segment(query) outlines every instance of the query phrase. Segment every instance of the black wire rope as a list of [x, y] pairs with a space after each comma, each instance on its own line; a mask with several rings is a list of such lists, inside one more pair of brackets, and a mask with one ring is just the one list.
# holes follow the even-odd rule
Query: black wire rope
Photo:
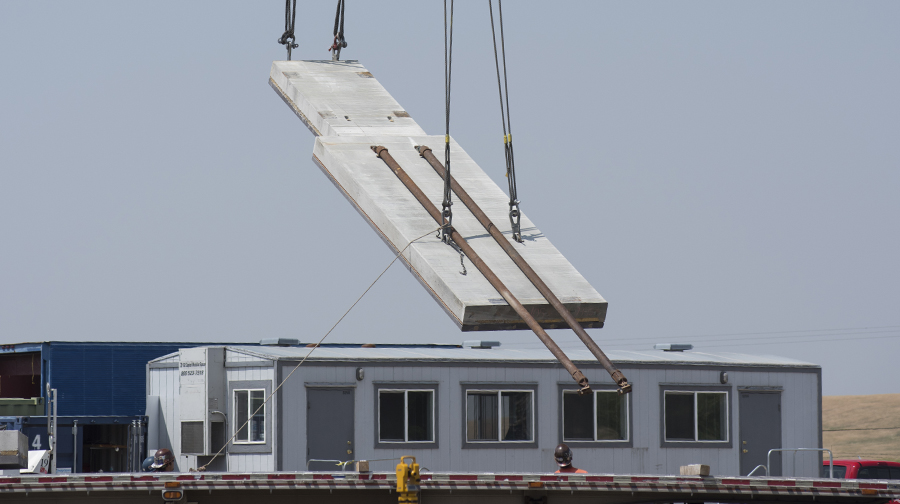
[[285, 15], [285, 30], [281, 37], [277, 40], [279, 44], [285, 45], [287, 52], [287, 60], [291, 60], [292, 49], [299, 47], [295, 42], [295, 36], [294, 31], [296, 15], [296, 0], [286, 0]]
[[498, 8], [501, 37], [501, 50], [503, 66], [502, 82], [501, 79], [500, 66], [497, 47], [495, 25], [492, 6], [493, 0], [488, 0], [492, 32], [493, 45], [501, 111], [501, 118], [503, 129], [504, 150], [506, 165], [506, 176], [508, 180], [509, 192], [509, 215], [512, 231], [512, 236], [514, 240], [521, 243], [523, 241], [521, 237], [519, 202], [517, 194], [510, 112], [508, 90], [507, 67], [505, 53], [505, 41], [502, 14], [502, 0], [498, 0]]
[[332, 46], [328, 50], [332, 52], [332, 60], [336, 61], [340, 59], [340, 55], [341, 49], [347, 47], [347, 43], [344, 37], [344, 8], [345, 4], [344, 0], [338, 0], [333, 35], [334, 33], [334, 38]]
[[236, 429], [234, 435], [213, 455], [211, 459], [201, 466], [196, 469], [191, 468], [189, 472], [205, 472], [215, 459], [220, 456], [227, 446], [236, 438], [239, 433], [249, 425], [250, 421], [266, 407], [266, 403], [268, 403], [291, 377], [305, 362], [314, 351], [321, 346], [324, 341], [383, 276], [397, 260], [402, 257], [404, 252], [414, 243], [423, 238], [431, 234], [434, 230], [426, 233], [408, 242], [406, 246], [398, 252], [388, 265], [363, 292], [324, 335], [318, 342], [307, 346], [310, 350], [296, 366], [281, 381], [264, 400], [262, 404], [251, 414], [241, 427]]
[[452, 197], [450, 165], [451, 161], [450, 148], [450, 137], [449, 133], [450, 125], [452, 58], [453, 16], [454, 0], [450, 1], [449, 30], [449, 39], [448, 34], [447, 0], [444, 0], [444, 34], [445, 78], [445, 167], [444, 190], [442, 208], [443, 223], [441, 238], [448, 243], [450, 239], [450, 229], [452, 225]]

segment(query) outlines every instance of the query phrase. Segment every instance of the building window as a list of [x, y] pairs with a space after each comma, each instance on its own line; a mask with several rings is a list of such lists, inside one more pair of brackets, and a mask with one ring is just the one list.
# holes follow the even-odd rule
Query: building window
[[434, 420], [435, 416], [434, 403], [434, 390], [410, 390], [382, 389], [378, 392], [379, 443], [401, 443], [434, 442]]
[[563, 390], [563, 441], [629, 441], [628, 404], [628, 395], [619, 393], [615, 390], [596, 390], [591, 394], [580, 395], [577, 390]]
[[265, 398], [265, 389], [234, 389], [234, 419], [237, 432], [234, 441], [236, 443], [265, 443], [265, 410], [263, 406]]
[[664, 394], [664, 402], [665, 416], [664, 420], [665, 436], [665, 442], [721, 442], [728, 441], [728, 392], [677, 391], [668, 389]]
[[527, 390], [467, 390], [466, 395], [466, 429], [468, 442], [532, 442], [534, 438], [533, 428], [534, 424], [533, 413], [533, 391]]

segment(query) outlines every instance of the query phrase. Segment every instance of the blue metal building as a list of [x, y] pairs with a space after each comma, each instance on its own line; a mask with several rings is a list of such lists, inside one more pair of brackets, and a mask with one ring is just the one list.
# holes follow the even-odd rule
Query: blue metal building
[[58, 434], [57, 439], [57, 467], [62, 471], [89, 472], [126, 470], [145, 456], [146, 418], [146, 362], [182, 348], [211, 343], [159, 342], [75, 342], [52, 341], [0, 345], [0, 428], [22, 430], [28, 437], [31, 449], [47, 449], [46, 384], [57, 391]]

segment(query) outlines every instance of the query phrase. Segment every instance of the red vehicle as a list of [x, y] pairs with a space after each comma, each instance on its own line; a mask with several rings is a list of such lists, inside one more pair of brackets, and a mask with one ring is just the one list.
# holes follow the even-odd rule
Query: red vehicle
[[[900, 462], [865, 460], [842, 459], [833, 461], [833, 478], [848, 479], [900, 480]], [[829, 478], [829, 461], [824, 459], [821, 477], [825, 478]]]
[[[843, 479], [864, 479], [887, 480], [900, 480], [900, 462], [865, 460], [842, 459], [833, 461], [833, 477]], [[829, 460], [824, 460], [820, 477], [829, 478]], [[892, 500], [887, 504], [900, 504], [900, 500]]]

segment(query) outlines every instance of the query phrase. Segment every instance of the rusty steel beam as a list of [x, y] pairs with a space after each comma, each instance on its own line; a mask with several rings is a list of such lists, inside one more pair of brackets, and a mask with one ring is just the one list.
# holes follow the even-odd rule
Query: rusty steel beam
[[[586, 377], [565, 354], [521, 303], [485, 263], [469, 244], [456, 230], [450, 227], [450, 237], [488, 281], [533, 331], [555, 357], [566, 369], [581, 388], [581, 393], [590, 392], [590, 386]], [[372, 146], [372, 150], [377, 154], [394, 173], [438, 224], [443, 224], [442, 212], [436, 207], [389, 153], [388, 149], [382, 146]]]
[[[471, 212], [543, 296], [549, 302], [608, 372], [619, 388], [620, 393], [629, 393], [632, 387], [623, 374], [608, 358], [572, 314], [518, 252], [513, 245], [492, 222], [477, 204], [451, 175], [451, 188], [458, 198]], [[424, 157], [441, 178], [445, 178], [445, 169], [429, 147], [421, 145], [416, 147], [420, 155]]]

